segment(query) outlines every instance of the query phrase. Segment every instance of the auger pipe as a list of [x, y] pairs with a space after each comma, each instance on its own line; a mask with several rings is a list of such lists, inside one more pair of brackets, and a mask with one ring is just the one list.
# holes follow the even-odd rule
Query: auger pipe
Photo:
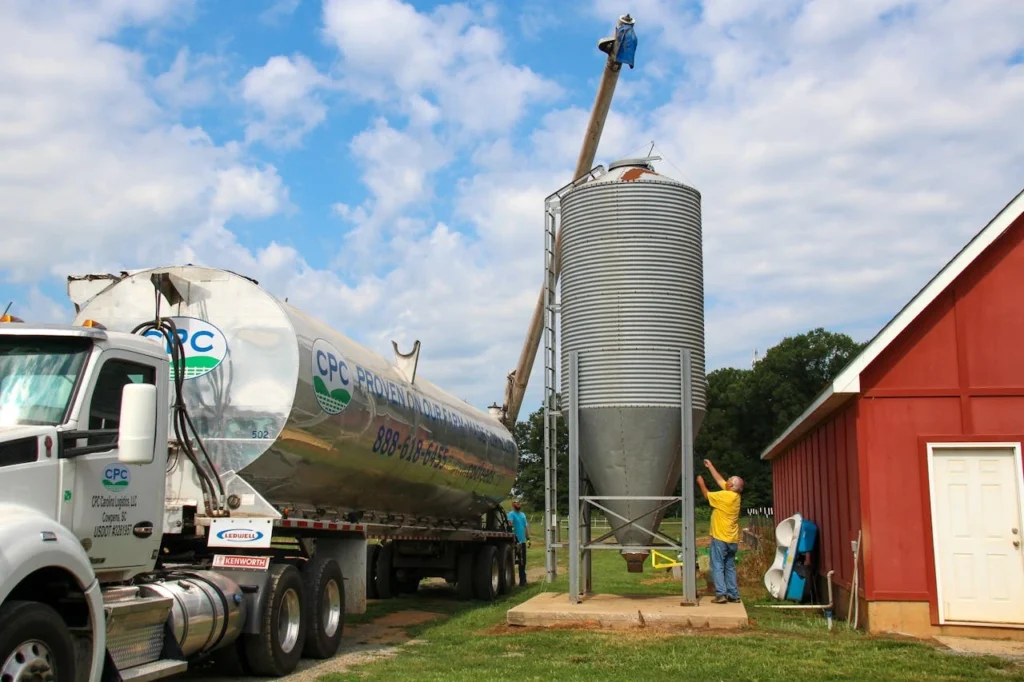
[[[627, 14], [620, 17], [613, 37], [600, 40], [597, 47], [608, 55], [572, 181], [576, 181], [591, 170], [609, 111], [622, 64], [627, 63], [633, 68], [633, 53], [636, 43], [631, 31], [635, 21]], [[544, 314], [545, 288], [542, 284], [523, 348], [516, 369], [508, 375], [503, 409], [502, 420], [509, 429], [513, 428], [517, 420], [542, 335]], [[560, 261], [562, 234], [560, 228], [556, 233], [554, 249], [554, 272], [556, 285], [560, 274]], [[627, 47], [627, 55], [620, 54], [622, 27], [629, 27], [632, 44]]]

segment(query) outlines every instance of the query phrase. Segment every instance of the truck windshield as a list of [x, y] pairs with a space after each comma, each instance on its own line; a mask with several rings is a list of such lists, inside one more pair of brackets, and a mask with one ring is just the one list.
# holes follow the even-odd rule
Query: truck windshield
[[83, 338], [64, 338], [8, 336], [0, 338], [0, 427], [20, 425], [58, 425], [64, 422], [72, 395], [91, 345], [90, 340]]

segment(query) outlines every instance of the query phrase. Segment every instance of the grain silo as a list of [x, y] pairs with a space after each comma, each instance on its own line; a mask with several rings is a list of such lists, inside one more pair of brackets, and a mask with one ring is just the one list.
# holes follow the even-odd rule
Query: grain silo
[[[563, 396], [569, 409], [579, 407], [579, 451], [582, 465], [596, 495], [611, 497], [652, 497], [672, 495], [680, 480], [682, 432], [682, 384], [680, 350], [691, 351], [693, 438], [697, 435], [706, 410], [705, 349], [701, 211], [701, 197], [697, 190], [655, 172], [649, 159], [628, 159], [611, 164], [607, 173], [568, 192], [561, 200], [562, 243], [560, 313]], [[615, 533], [631, 571], [641, 571], [651, 537], [636, 528], [625, 528]], [[609, 510], [633, 520], [663, 505], [656, 501], [632, 499], [602, 502]], [[578, 395], [569, 395], [569, 351], [579, 351]], [[664, 509], [636, 524], [655, 530], [664, 514]]]

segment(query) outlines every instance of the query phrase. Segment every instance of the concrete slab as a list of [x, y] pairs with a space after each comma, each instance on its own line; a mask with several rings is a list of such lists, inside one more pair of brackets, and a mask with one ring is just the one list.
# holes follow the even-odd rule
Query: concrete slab
[[683, 607], [679, 596], [611, 595], [600, 594], [588, 596], [578, 605], [569, 604], [567, 593], [543, 593], [507, 611], [507, 623], [514, 626], [549, 627], [573, 625], [583, 627], [612, 628], [630, 628], [647, 627], [671, 629], [684, 628], [719, 629], [735, 629], [745, 627], [748, 623], [747, 613], [742, 603], [714, 604], [711, 597], [701, 597], [697, 605]]

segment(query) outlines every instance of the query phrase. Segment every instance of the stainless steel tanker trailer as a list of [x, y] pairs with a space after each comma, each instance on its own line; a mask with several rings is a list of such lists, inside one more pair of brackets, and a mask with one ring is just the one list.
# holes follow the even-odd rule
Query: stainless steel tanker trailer
[[[0, 665], [16, 660], [22, 631], [48, 643], [50, 654], [32, 663], [56, 672], [52, 679], [154, 679], [175, 673], [216, 652], [236, 652], [245, 669], [253, 674], [278, 676], [292, 671], [301, 656], [329, 658], [340, 644], [345, 613], [363, 613], [367, 596], [385, 598], [416, 590], [422, 578], [440, 577], [455, 585], [461, 597], [491, 600], [514, 586], [514, 536], [500, 505], [514, 482], [518, 453], [514, 440], [500, 422], [417, 375], [418, 347], [389, 361], [263, 290], [255, 281], [223, 270], [183, 265], [109, 276], [69, 278], [69, 291], [79, 313], [71, 326], [30, 325], [11, 318], [0, 324], [0, 462], [5, 468], [0, 497], [0, 546], [24, 545], [28, 527], [54, 556], [40, 566], [37, 552], [8, 550], [0, 563], [0, 649]], [[71, 647], [85, 656], [67, 657]], [[81, 677], [66, 676], [77, 665]]]

